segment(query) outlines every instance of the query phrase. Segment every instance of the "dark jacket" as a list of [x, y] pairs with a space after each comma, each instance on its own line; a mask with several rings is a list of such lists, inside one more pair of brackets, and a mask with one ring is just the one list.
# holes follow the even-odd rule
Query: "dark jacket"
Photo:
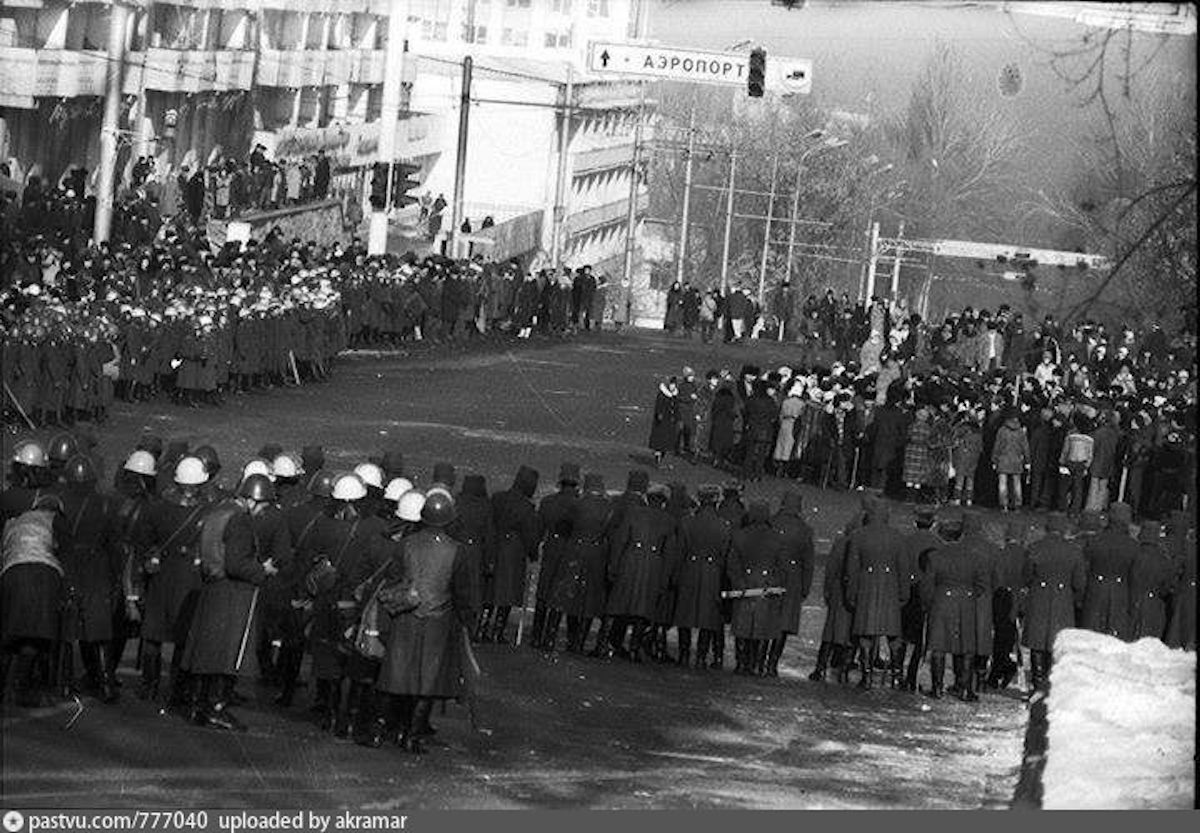
[[678, 627], [718, 630], [724, 627], [720, 595], [732, 538], [731, 524], [718, 514], [714, 506], [705, 504], [693, 515], [682, 520], [679, 526], [681, 558], [678, 574], [674, 624]]

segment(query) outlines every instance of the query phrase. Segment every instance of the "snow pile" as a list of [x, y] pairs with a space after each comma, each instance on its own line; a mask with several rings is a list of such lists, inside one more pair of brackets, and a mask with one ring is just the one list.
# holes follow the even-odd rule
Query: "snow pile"
[[1062, 631], [1055, 640], [1048, 701], [1048, 747], [1043, 779], [1043, 807], [1047, 809], [1125, 809], [1192, 808], [1194, 791], [1196, 653], [1167, 648], [1159, 639], [1144, 638], [1133, 644], [1090, 631], [1071, 629]]

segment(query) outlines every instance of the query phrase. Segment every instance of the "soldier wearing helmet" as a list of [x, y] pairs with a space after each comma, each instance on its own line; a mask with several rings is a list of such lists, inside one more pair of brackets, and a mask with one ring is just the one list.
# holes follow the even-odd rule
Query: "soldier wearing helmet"
[[255, 645], [254, 633], [262, 586], [278, 569], [262, 538], [254, 531], [253, 521], [270, 510], [276, 498], [273, 484], [265, 475], [252, 474], [240, 483], [235, 498], [210, 509], [201, 522], [201, 556], [205, 561], [204, 583], [199, 593], [183, 658], [183, 668], [198, 680], [198, 695], [192, 717], [197, 724], [233, 731], [244, 731], [245, 727], [229, 708], [237, 676], [252, 674], [254, 662], [250, 646]]
[[413, 489], [413, 483], [406, 478], [397, 477], [390, 480], [386, 485], [381, 503], [381, 515], [387, 522], [389, 537], [393, 537], [402, 531], [401, 527], [403, 523], [398, 514], [399, 502], [402, 496]]
[[275, 480], [275, 484], [279, 506], [285, 510], [308, 499], [304, 487], [304, 470], [299, 458], [293, 454], [280, 454], [275, 457], [271, 465], [272, 474]]
[[37, 496], [46, 491], [51, 482], [48, 456], [41, 444], [33, 440], [24, 440], [17, 443], [14, 447], [10, 473], [10, 487], [0, 493], [0, 525], [12, 518], [31, 508]]
[[146, 554], [141, 567], [146, 580], [145, 609], [142, 626], [142, 683], [138, 695], [144, 699], [157, 700], [162, 668], [162, 644], [173, 644], [171, 663], [171, 686], [166, 708], [175, 710], [186, 705], [192, 693], [189, 679], [180, 665], [190, 623], [190, 614], [201, 585], [198, 551], [201, 517], [210, 503], [203, 489], [209, 477], [202, 461], [194, 456], [183, 456], [172, 468], [172, 486], [151, 515]]
[[311, 560], [304, 562], [306, 588], [313, 598], [313, 619], [309, 646], [313, 661], [313, 675], [317, 682], [317, 705], [320, 709], [322, 729], [347, 738], [370, 707], [369, 696], [378, 665], [356, 654], [346, 642], [346, 633], [357, 624], [364, 601], [360, 587], [386, 559], [386, 523], [363, 506], [369, 490], [358, 474], [342, 474], [334, 481], [329, 509], [316, 523], [311, 540]]
[[[479, 633], [483, 641], [506, 643], [505, 633], [512, 606], [524, 605], [527, 563], [537, 560], [537, 549], [541, 536], [539, 520], [533, 503], [538, 481], [538, 471], [521, 465], [511, 489], [492, 496], [492, 508], [496, 526], [497, 546], [494, 573], [489, 592], [485, 597]], [[494, 612], [494, 618], [488, 627], [489, 614]]]
[[530, 647], [550, 651], [554, 650], [563, 613], [561, 609], [552, 609], [548, 602], [549, 593], [556, 580], [558, 568], [571, 535], [571, 513], [579, 498], [580, 466], [572, 461], [561, 464], [558, 491], [543, 498], [538, 509], [539, 520], [543, 535]]
[[63, 432], [52, 437], [46, 448], [51, 474], [55, 481], [61, 482], [67, 461], [80, 452], [78, 440], [72, 433]]
[[118, 696], [107, 653], [112, 639], [112, 602], [119, 592], [121, 573], [120, 551], [116, 539], [116, 514], [109, 497], [96, 491], [96, 472], [91, 460], [82, 454], [76, 454], [64, 466], [61, 496], [70, 537], [60, 543], [59, 558], [63, 565], [66, 603], [63, 613], [63, 680], [73, 680], [74, 676], [70, 668], [73, 656], [72, 644], [77, 642], [86, 674], [87, 693], [98, 695], [105, 704], [115, 702]]
[[120, 562], [121, 598], [113, 607], [113, 633], [107, 657], [110, 673], [113, 677], [128, 639], [139, 637], [145, 586], [141, 565], [146, 555], [152, 530], [150, 520], [156, 509], [156, 461], [153, 454], [144, 450], [134, 450], [116, 474], [114, 498], [115, 510], [115, 540]]
[[445, 490], [431, 490], [421, 510], [423, 528], [403, 540], [388, 566], [389, 578], [407, 577], [412, 583], [416, 605], [410, 609], [383, 608], [389, 619], [387, 648], [379, 675], [378, 690], [383, 696], [381, 712], [373, 722], [369, 745], [380, 746], [387, 735], [398, 731], [401, 747], [412, 753], [423, 753], [418, 730], [427, 722], [434, 702], [461, 696], [460, 673], [464, 634], [471, 626], [475, 612], [471, 605], [469, 568], [460, 553], [460, 545], [446, 530], [458, 517], [454, 500]]
[[216, 480], [222, 468], [217, 451], [210, 445], [201, 445], [194, 450], [193, 455], [203, 463], [208, 479], [205, 485], [206, 497], [210, 502], [215, 502], [223, 499], [228, 496], [226, 492]]

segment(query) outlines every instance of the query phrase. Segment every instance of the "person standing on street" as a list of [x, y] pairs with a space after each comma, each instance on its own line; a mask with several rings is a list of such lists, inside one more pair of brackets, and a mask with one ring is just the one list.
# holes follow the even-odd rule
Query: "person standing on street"
[[845, 566], [845, 584], [846, 606], [854, 612], [852, 632], [857, 636], [864, 663], [859, 686], [864, 689], [872, 688], [873, 663], [880, 639], [887, 639], [890, 657], [897, 655], [901, 621], [900, 611], [907, 601], [910, 590], [910, 578], [904, 569], [902, 543], [888, 526], [888, 508], [881, 498], [871, 497], [865, 507], [867, 519], [866, 525], [849, 537]]
[[1030, 546], [1023, 573], [1023, 584], [1028, 592], [1024, 642], [1031, 652], [1030, 660], [1032, 689], [1030, 697], [1044, 696], [1048, 685], [1054, 639], [1061, 629], [1075, 627], [1075, 610], [1082, 603], [1086, 582], [1086, 570], [1082, 551], [1070, 535], [1072, 525], [1065, 515], [1055, 513], [1047, 520], [1046, 537]]
[[813, 531], [804, 519], [802, 494], [796, 489], [790, 489], [782, 496], [780, 509], [771, 520], [771, 526], [776, 531], [784, 568], [786, 593], [780, 602], [780, 634], [769, 646], [766, 671], [768, 676], [778, 677], [778, 665], [788, 637], [799, 633], [802, 610], [811, 588], [814, 569]]

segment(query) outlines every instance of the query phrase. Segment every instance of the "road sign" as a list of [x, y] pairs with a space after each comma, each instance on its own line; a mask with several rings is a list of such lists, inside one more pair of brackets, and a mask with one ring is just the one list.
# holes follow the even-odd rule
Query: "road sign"
[[[609, 42], [591, 42], [588, 67], [593, 74], [614, 75], [737, 86], [746, 86], [749, 63], [749, 54], [686, 49], [663, 46]], [[807, 94], [811, 91], [812, 60], [776, 57], [768, 53], [766, 63], [767, 89], [775, 92]]]

